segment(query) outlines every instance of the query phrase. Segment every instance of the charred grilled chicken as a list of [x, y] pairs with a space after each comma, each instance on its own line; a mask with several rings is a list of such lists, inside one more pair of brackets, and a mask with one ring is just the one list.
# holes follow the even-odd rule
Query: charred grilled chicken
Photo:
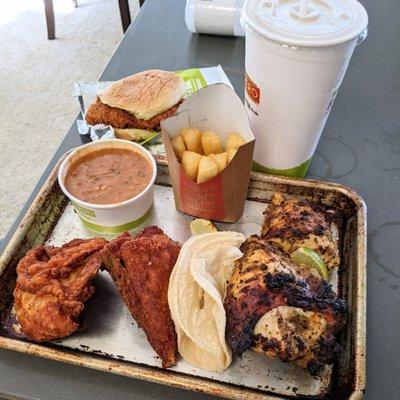
[[264, 213], [265, 217], [262, 229], [262, 236], [272, 244], [277, 247], [285, 253], [289, 255], [300, 247], [307, 247], [318, 253], [323, 259], [326, 266], [330, 272], [340, 264], [340, 260], [338, 246], [338, 236], [337, 213], [320, 203], [316, 203], [303, 199], [295, 199], [297, 198], [286, 199], [280, 194], [274, 194], [271, 199], [271, 204]]
[[254, 236], [246, 240], [241, 247], [244, 256], [236, 262], [235, 269], [228, 286], [224, 304], [227, 317], [226, 335], [229, 346], [236, 355], [240, 355], [250, 348], [271, 357], [278, 357], [285, 362], [293, 361], [301, 365], [312, 375], [317, 375], [325, 365], [333, 362], [334, 356], [341, 350], [333, 335], [344, 326], [346, 315], [346, 305], [333, 291], [327, 282], [320, 278], [316, 272], [303, 266], [294, 264], [288, 257], [262, 238]]

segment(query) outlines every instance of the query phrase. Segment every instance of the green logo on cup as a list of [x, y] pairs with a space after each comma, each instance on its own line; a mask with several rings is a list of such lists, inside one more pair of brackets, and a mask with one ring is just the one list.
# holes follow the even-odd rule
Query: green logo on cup
[[72, 203], [74, 207], [77, 211], [80, 214], [85, 217], [94, 218], [96, 217], [96, 215], [94, 211], [89, 209], [84, 208], [78, 205], [74, 202], [72, 202]]

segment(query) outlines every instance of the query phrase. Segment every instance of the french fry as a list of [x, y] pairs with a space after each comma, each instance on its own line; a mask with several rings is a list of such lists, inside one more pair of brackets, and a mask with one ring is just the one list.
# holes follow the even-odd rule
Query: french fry
[[181, 161], [183, 153], [186, 151], [186, 147], [185, 142], [182, 135], [180, 134], [171, 139], [171, 143], [176, 156], [177, 157], [179, 161]]
[[220, 153], [223, 151], [221, 141], [218, 135], [211, 131], [203, 131], [201, 140], [202, 142], [202, 147], [204, 151], [204, 154], [207, 156], [213, 153], [216, 154]]
[[201, 159], [199, 164], [198, 169], [197, 183], [202, 183], [206, 182], [210, 180], [218, 174], [218, 167], [216, 163], [210, 158], [206, 156], [201, 156]]
[[230, 163], [234, 157], [237, 151], [237, 149], [230, 149], [226, 151], [228, 152], [227, 153], [228, 163]]
[[225, 152], [217, 154], [210, 154], [209, 157], [217, 164], [218, 168], [218, 173], [219, 173], [227, 166], [228, 160], [228, 154]]
[[197, 176], [198, 176], [199, 166], [200, 160], [202, 156], [200, 154], [190, 151], [185, 151], [182, 156], [182, 166], [185, 172], [189, 178], [195, 182], [196, 182]]
[[245, 142], [241, 135], [234, 133], [229, 133], [226, 140], [225, 151], [227, 151], [233, 149], [237, 149], [244, 144], [245, 144]]
[[195, 152], [199, 154], [204, 154], [202, 146], [201, 139], [202, 135], [200, 130], [195, 128], [183, 128], [180, 133], [182, 134], [184, 140], [186, 145], [186, 149], [189, 151]]

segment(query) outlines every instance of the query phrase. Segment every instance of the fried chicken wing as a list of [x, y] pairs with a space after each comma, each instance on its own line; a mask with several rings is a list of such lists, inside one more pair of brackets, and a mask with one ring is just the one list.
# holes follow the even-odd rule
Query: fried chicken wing
[[327, 282], [322, 279], [312, 270], [295, 264], [281, 252], [260, 237], [252, 236], [240, 247], [244, 257], [237, 261], [234, 272], [229, 283], [224, 304], [227, 317], [226, 335], [228, 343], [234, 353], [240, 355], [251, 347], [267, 356], [278, 357], [285, 362], [294, 361], [304, 367], [312, 375], [317, 375], [325, 364], [330, 364], [340, 349], [333, 335], [344, 326], [347, 309], [345, 304], [333, 291]]
[[79, 326], [79, 317], [84, 308], [84, 302], [89, 299], [94, 291], [91, 281], [96, 275], [100, 267], [101, 263], [98, 253], [108, 241], [102, 239], [75, 239], [61, 247], [43, 246], [38, 246], [30, 250], [20, 261], [17, 267], [17, 280], [14, 292], [14, 307], [18, 321], [21, 326], [22, 331], [29, 340], [39, 342], [48, 341], [65, 337], [73, 333]]
[[173, 366], [177, 360], [177, 339], [175, 329], [170, 314], [167, 297], [168, 287], [170, 275], [178, 257], [180, 246], [166, 235], [158, 227], [149, 227], [133, 238], [127, 233], [121, 235], [116, 239], [108, 244], [100, 253], [105, 266], [115, 283], [124, 301], [137, 323], [144, 331], [151, 345], [160, 357], [164, 368]]
[[159, 129], [161, 120], [165, 119], [174, 114], [178, 108], [181, 102], [166, 111], [155, 116], [148, 120], [138, 119], [132, 114], [125, 110], [109, 106], [101, 102], [98, 97], [95, 102], [91, 104], [86, 113], [86, 120], [88, 124], [93, 125], [101, 124], [110, 125], [113, 127], [122, 129], [127, 128], [133, 128], [149, 130], [155, 130]]
[[307, 200], [294, 198], [286, 199], [280, 194], [274, 194], [271, 199], [271, 203], [265, 212], [265, 217], [262, 229], [262, 236], [285, 253], [289, 254], [301, 247], [307, 247], [317, 252], [323, 259], [329, 271], [339, 266], [340, 262], [338, 243], [338, 227], [336, 221], [336, 212], [319, 203], [315, 203]]

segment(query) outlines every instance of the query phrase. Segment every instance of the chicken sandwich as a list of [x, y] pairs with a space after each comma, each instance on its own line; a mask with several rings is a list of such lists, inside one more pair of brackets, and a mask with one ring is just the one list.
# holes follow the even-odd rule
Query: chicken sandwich
[[160, 122], [175, 113], [186, 91], [186, 84], [180, 76], [173, 72], [158, 70], [148, 70], [125, 78], [114, 83], [105, 90], [88, 109], [86, 115], [86, 122], [91, 125], [103, 124], [112, 126], [117, 137], [130, 140], [141, 140], [147, 137], [149, 131], [156, 131], [160, 129]]

